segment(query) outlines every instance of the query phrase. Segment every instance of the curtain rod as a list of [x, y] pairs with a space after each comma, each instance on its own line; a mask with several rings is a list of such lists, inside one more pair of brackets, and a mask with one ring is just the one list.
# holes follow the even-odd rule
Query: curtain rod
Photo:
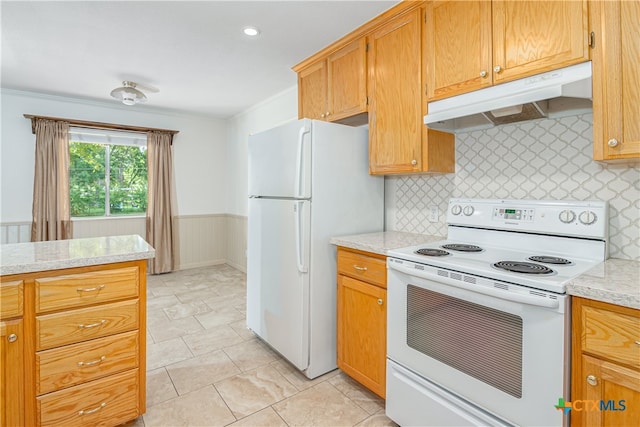
[[126, 125], [97, 122], [52, 117], [24, 114], [24, 117], [31, 120], [32, 126], [32, 133], [35, 134], [35, 119], [41, 119], [59, 121], [66, 121], [72, 126], [96, 129], [117, 130], [140, 132], [145, 132], [156, 131], [170, 133], [174, 135], [180, 132], [176, 130], [173, 130]]

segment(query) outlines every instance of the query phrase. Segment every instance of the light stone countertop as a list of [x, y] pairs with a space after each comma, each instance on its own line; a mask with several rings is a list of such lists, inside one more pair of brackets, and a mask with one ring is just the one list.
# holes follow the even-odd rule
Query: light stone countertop
[[[615, 259], [609, 259], [567, 283], [567, 294], [573, 295], [633, 308], [640, 309], [640, 262], [631, 260]], [[445, 239], [445, 237], [402, 232], [387, 231], [383, 232], [334, 237], [329, 240], [331, 244], [387, 256], [389, 250], [421, 244]]]
[[400, 248], [422, 244], [441, 240], [445, 240], [445, 237], [412, 233], [391, 231], [386, 232], [370, 233], [364, 234], [333, 237], [330, 239], [330, 243], [335, 245], [378, 254], [386, 256], [389, 250]]
[[137, 235], [128, 235], [124, 236], [115, 236], [26, 243], [0, 245], [0, 276], [25, 273], [104, 264], [136, 260], [147, 259], [155, 257], [155, 250], [141, 237]]
[[567, 294], [637, 309], [640, 309], [640, 261], [611, 258], [600, 264], [566, 284]]

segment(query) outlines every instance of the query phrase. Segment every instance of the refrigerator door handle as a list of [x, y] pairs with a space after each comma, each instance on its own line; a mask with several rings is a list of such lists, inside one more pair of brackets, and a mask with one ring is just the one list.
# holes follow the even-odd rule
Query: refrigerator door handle
[[296, 197], [304, 197], [303, 172], [303, 164], [304, 160], [303, 156], [303, 152], [304, 134], [310, 133], [310, 129], [306, 125], [300, 128], [298, 135], [298, 144], [297, 157], [296, 174], [295, 191]]
[[307, 269], [304, 264], [303, 260], [304, 258], [303, 247], [303, 232], [302, 230], [303, 226], [302, 222], [303, 209], [304, 201], [297, 201], [294, 206], [295, 220], [295, 238], [296, 240], [295, 245], [297, 266], [299, 273], [307, 273]]

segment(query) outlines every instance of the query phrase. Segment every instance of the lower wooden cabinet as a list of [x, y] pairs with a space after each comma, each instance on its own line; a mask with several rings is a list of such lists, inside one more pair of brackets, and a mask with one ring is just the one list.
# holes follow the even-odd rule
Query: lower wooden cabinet
[[5, 427], [21, 426], [24, 425], [24, 359], [23, 355], [24, 349], [23, 319], [0, 320], [0, 426]]
[[640, 311], [628, 308], [586, 299], [573, 297], [572, 321], [573, 338], [571, 416], [571, 426], [640, 426]]
[[381, 397], [385, 398], [386, 378], [386, 295], [386, 258], [380, 255], [357, 252], [338, 247], [337, 312], [337, 362], [340, 369]]
[[[0, 370], [2, 374], [1, 391], [1, 426], [115, 426], [134, 419], [146, 411], [146, 259], [118, 263], [21, 274], [2, 277], [2, 352]], [[5, 295], [15, 299], [15, 291], [9, 287], [17, 283], [24, 288], [24, 301], [20, 299], [20, 309], [5, 310]]]
[[19, 426], [24, 425], [24, 416], [25, 412], [24, 403], [25, 367], [24, 360], [25, 342], [23, 312], [24, 306], [24, 283], [20, 280], [0, 280], [0, 427]]

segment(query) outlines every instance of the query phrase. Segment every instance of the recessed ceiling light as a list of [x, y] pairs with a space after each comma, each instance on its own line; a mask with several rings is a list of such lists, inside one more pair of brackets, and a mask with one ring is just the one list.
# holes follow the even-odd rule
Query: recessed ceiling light
[[258, 36], [260, 33], [259, 29], [258, 29], [254, 27], [245, 27], [243, 30], [244, 34], [248, 36], [253, 37]]

